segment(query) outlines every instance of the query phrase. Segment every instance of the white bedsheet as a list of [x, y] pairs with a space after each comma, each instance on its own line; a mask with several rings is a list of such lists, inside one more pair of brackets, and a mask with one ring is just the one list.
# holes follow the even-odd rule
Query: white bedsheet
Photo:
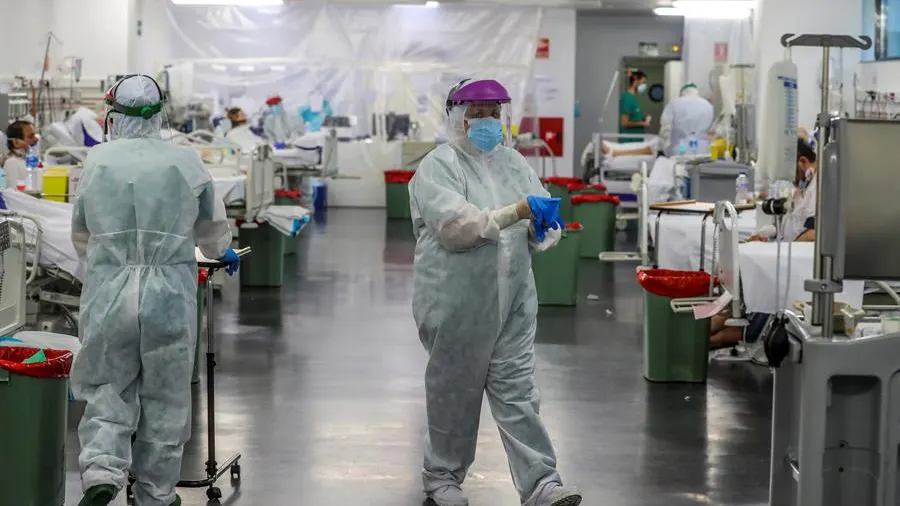
[[222, 176], [213, 174], [213, 178], [216, 194], [222, 198], [226, 206], [243, 201], [246, 195], [246, 176], [242, 175], [236, 176]]
[[258, 219], [267, 222], [284, 235], [291, 237], [296, 237], [300, 232], [311, 220], [311, 214], [309, 210], [299, 206], [269, 206], [259, 215]]
[[[9, 210], [19, 212], [32, 214], [38, 217], [43, 230], [43, 237], [41, 247], [41, 265], [47, 268], [57, 267], [78, 279], [83, 280], [85, 267], [78, 257], [71, 240], [71, 234], [72, 204], [38, 199], [21, 192], [8, 190], [2, 192], [5, 201]], [[25, 221], [26, 229], [31, 239], [35, 236], [34, 228], [29, 221]]]
[[[660, 239], [656, 238], [656, 213], [651, 212], [649, 226], [650, 233], [657, 251], [658, 264], [660, 268], [680, 270], [698, 270], [700, 266], [700, 253], [702, 222], [702, 215], [664, 214], [661, 219], [660, 228]], [[738, 223], [739, 237], [743, 239], [749, 238], [756, 230], [756, 211], [745, 211], [739, 215]], [[713, 217], [707, 218], [705, 248], [706, 268], [709, 269], [712, 258], [714, 224]]]
[[[78, 279], [83, 281], [85, 265], [79, 258], [71, 241], [72, 204], [34, 198], [22, 192], [5, 190], [2, 194], [9, 210], [31, 214], [39, 217], [43, 232], [41, 256], [41, 265], [47, 268], [59, 268]], [[287, 210], [279, 210], [271, 212], [268, 220], [286, 235], [291, 235], [294, 220], [309, 222], [309, 211], [302, 208], [294, 209], [290, 205]], [[222, 182], [217, 178], [215, 184], [217, 194], [226, 189], [230, 189], [230, 198], [234, 198], [235, 185], [240, 188], [240, 199], [243, 199], [244, 184], [245, 176], [236, 176]], [[35, 232], [29, 222], [25, 221], [26, 229], [30, 237], [34, 237]]]
[[277, 162], [285, 164], [288, 168], [305, 167], [316, 167], [321, 161], [321, 154], [319, 150], [315, 148], [307, 149], [303, 149], [296, 147], [282, 149], [276, 149], [272, 151], [272, 159]]
[[[780, 297], [783, 308], [776, 307], [775, 300], [777, 244], [771, 243], [754, 242], [739, 245], [739, 252], [743, 295], [748, 311], [753, 312], [773, 313], [781, 309], [793, 309], [793, 301], [811, 301], [811, 296], [804, 288], [804, 282], [812, 278], [814, 265], [814, 243], [805, 243], [793, 242], [791, 248], [791, 262], [790, 285], [787, 287], [787, 244], [782, 244], [781, 277]], [[862, 306], [864, 287], [864, 281], [844, 281], [843, 292], [835, 296], [835, 301], [848, 303], [857, 308]], [[786, 300], [784, 296], [786, 287], [789, 291]]]
[[610, 170], [625, 172], [636, 172], [640, 170], [642, 161], [648, 163], [648, 168], [652, 168], [657, 155], [641, 155], [639, 156], [622, 156], [613, 158], [606, 161]]

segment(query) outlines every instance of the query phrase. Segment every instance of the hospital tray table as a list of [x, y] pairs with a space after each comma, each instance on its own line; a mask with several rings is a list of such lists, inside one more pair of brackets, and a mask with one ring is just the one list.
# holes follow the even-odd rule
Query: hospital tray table
[[[706, 226], [708, 218], [714, 214], [715, 210], [715, 203], [699, 202], [692, 200], [680, 201], [652, 204], [649, 211], [656, 211], [655, 233], [656, 241], [659, 243], [661, 218], [663, 214], [685, 214], [702, 216], [700, 254], [700, 271], [705, 270], [705, 258]], [[755, 204], [735, 205], [734, 207], [738, 213], [755, 209]], [[654, 258], [653, 265], [658, 268], [658, 252], [659, 250], [658, 245], [654, 249]]]

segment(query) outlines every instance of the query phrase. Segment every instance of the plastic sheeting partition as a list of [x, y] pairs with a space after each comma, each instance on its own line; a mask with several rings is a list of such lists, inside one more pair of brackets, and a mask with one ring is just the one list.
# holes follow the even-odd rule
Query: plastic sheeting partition
[[247, 96], [259, 104], [268, 95], [280, 93], [289, 107], [305, 104], [313, 94], [328, 99], [335, 114], [369, 118], [369, 114], [392, 111], [414, 113], [429, 134], [443, 122], [443, 103], [450, 86], [464, 76], [494, 77], [508, 86], [518, 109], [512, 112], [519, 118], [534, 59], [534, 53], [543, 10], [538, 8], [511, 7], [445, 6], [435, 10], [418, 6], [393, 6], [305, 5], [294, 4], [267, 8], [227, 6], [166, 6], [173, 60], [194, 64], [194, 93], [216, 93], [228, 103], [235, 98]]

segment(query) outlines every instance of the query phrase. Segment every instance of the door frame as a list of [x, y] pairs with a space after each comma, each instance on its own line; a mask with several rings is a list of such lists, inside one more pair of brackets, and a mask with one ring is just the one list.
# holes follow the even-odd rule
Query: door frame
[[[634, 68], [640, 69], [643, 67], [660, 65], [665, 69], [665, 64], [671, 61], [682, 61], [681, 55], [662, 55], [660, 56], [626, 56], [622, 58], [620, 70], [621, 78], [619, 85], [623, 94], [628, 88], [628, 68]], [[653, 119], [653, 124], [657, 126], [656, 128], [651, 128], [651, 131], [659, 131], [658, 127], [660, 119], [658, 116]]]

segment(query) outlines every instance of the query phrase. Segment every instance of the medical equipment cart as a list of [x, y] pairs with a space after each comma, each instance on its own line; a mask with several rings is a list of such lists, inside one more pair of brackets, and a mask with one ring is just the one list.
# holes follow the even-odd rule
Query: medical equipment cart
[[[212, 501], [217, 501], [223, 497], [221, 489], [214, 485], [226, 472], [230, 472], [230, 477], [233, 483], [239, 483], [241, 478], [240, 453], [235, 453], [220, 466], [216, 459], [215, 385], [215, 380], [214, 303], [212, 295], [212, 278], [215, 271], [226, 267], [222, 262], [204, 258], [197, 252], [198, 267], [209, 271], [206, 280], [207, 341], [206, 362], [207, 377], [206, 381], [207, 405], [207, 443], [208, 459], [206, 463], [206, 477], [199, 480], [183, 480], [178, 483], [178, 487], [187, 488], [207, 488], [206, 496]], [[132, 476], [127, 487], [127, 496], [130, 502], [133, 498], [132, 485], [134, 480]], [[244, 248], [236, 251], [239, 257], [243, 258], [252, 252], [250, 248]]]

